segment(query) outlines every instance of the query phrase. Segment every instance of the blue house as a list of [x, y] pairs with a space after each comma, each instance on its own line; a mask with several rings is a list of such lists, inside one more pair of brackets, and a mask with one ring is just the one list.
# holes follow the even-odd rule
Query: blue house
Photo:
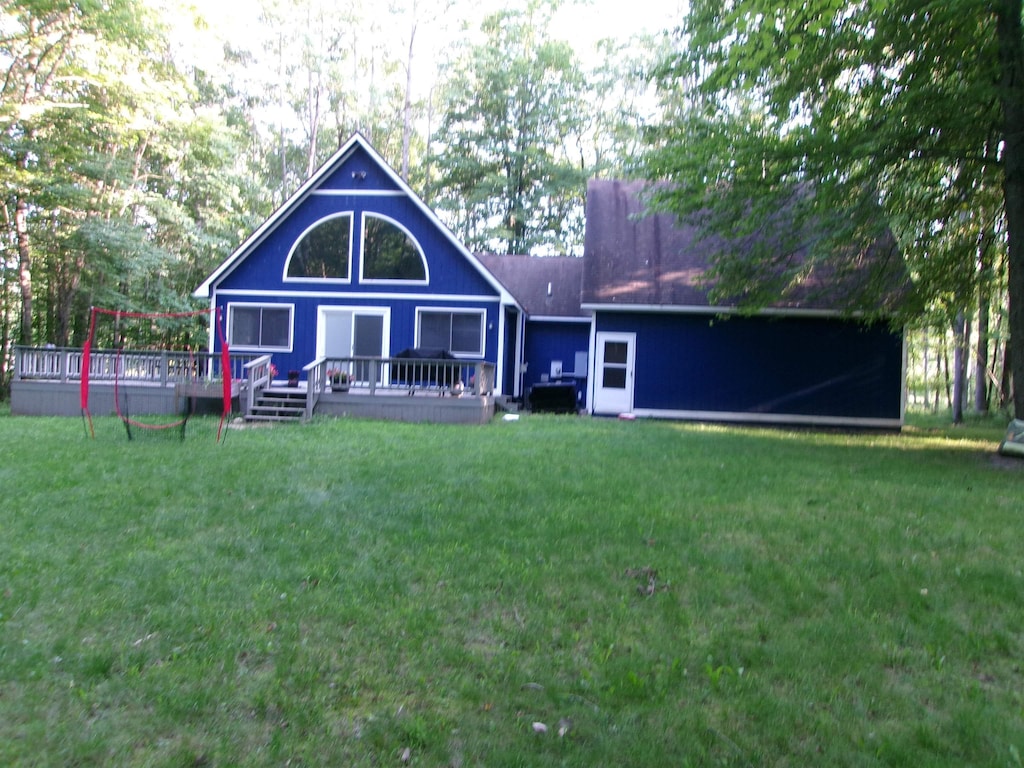
[[[700, 231], [665, 214], [648, 215], [642, 200], [645, 184], [597, 180], [588, 185], [584, 258], [504, 256], [471, 253], [360, 135], [355, 135], [221, 264], [194, 292], [219, 311], [231, 351], [239, 406], [248, 418], [307, 418], [315, 413], [412, 420], [485, 422], [504, 399], [540, 410], [692, 420], [899, 429], [904, 415], [905, 347], [903, 333], [884, 324], [866, 325], [838, 310], [842, 298], [856, 288], [857, 269], [838, 276], [811, 272], [807, 287], [752, 315], [711, 301], [702, 280], [710, 262], [709, 245]], [[78, 350], [20, 349], [11, 398], [13, 413], [74, 413]], [[192, 383], [164, 381], [163, 376], [140, 389], [153, 411], [176, 410]], [[894, 242], [880, 242], [875, 252], [881, 263], [901, 264]], [[211, 369], [216, 376], [218, 335], [210, 328]], [[901, 267], [893, 275], [896, 294], [902, 285]], [[149, 402], [164, 389], [162, 402]]]
[[470, 365], [489, 362], [495, 372], [489, 394], [503, 395], [505, 386], [517, 379], [507, 366], [521, 354], [523, 309], [510, 293], [442, 223], [362, 136], [356, 134], [213, 272], [194, 293], [221, 310], [231, 351], [268, 353], [280, 377], [286, 371], [306, 372], [310, 362], [319, 359], [345, 361], [348, 371], [364, 384], [383, 385], [389, 371], [379, 369], [373, 374], [358, 370], [360, 358], [393, 358], [411, 350], [434, 350]]
[[363, 383], [383, 385], [396, 356], [424, 348], [469, 364], [486, 363], [494, 372], [486, 392], [540, 409], [696, 420], [898, 428], [904, 418], [904, 352], [903, 334], [884, 325], [869, 326], [844, 316], [828, 299], [843, 295], [842, 283], [816, 297], [798, 292], [752, 316], [711, 302], [701, 282], [709, 256], [698, 231], [665, 214], [647, 215], [642, 202], [644, 184], [597, 180], [588, 185], [585, 249], [583, 259], [471, 254], [361, 136], [355, 135], [195, 291], [222, 310], [232, 351], [270, 354], [277, 369], [312, 372], [311, 361], [391, 360], [373, 372], [352, 370]]

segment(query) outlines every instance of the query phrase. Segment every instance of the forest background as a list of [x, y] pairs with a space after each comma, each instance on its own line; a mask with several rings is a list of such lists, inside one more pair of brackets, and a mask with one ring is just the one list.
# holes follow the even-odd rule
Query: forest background
[[[678, 66], [688, 53], [713, 62], [701, 24], [729, 33], [773, 4], [753, 0], [735, 3], [733, 18], [702, 15], [703, 3], [530, 0], [498, 4], [451, 0], [352, 0], [255, 0], [193, 6], [185, 0], [1, 0], [0, 11], [0, 398], [7, 391], [14, 344], [81, 345], [92, 305], [148, 312], [194, 309], [190, 291], [355, 131], [362, 133], [469, 247], [480, 252], [582, 255], [585, 182], [593, 177], [677, 178], [694, 170], [664, 163], [665, 146], [695, 148], [689, 157], [729, 156], [692, 117], [702, 113], [701, 80]], [[906, 221], [889, 216], [903, 249], [932, 257], [911, 259], [911, 274], [924, 289], [910, 316], [909, 377], [911, 400], [929, 408], [951, 407], [957, 419], [966, 403], [980, 412], [1011, 403], [1005, 222], [990, 186], [976, 190], [968, 203], [978, 215], [949, 246], [962, 270], [939, 281], [935, 243], [918, 236], [923, 222], [943, 220], [934, 209]], [[764, 108], [736, 89], [717, 102], [752, 134], [769, 122], [751, 114]], [[856, 19], [821, 0], [804, 4], [803, 28], [818, 14], [839, 34]], [[796, 62], [775, 44], [778, 66]], [[722, 179], [697, 172], [713, 188]]]

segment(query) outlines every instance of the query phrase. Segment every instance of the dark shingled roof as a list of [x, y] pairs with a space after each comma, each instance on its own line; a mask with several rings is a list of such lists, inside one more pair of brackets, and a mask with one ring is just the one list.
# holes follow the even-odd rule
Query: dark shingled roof
[[[582, 301], [586, 305], [633, 305], [683, 307], [713, 307], [700, 283], [713, 254], [723, 242], [715, 237], [701, 238], [698, 227], [680, 222], [671, 214], [647, 215], [640, 199], [646, 184], [641, 182], [593, 180], [588, 184]], [[824, 310], [839, 309], [843, 299], [866, 287], [867, 270], [846, 275], [842, 280], [835, 279], [825, 268], [816, 267], [810, 276], [783, 300], [771, 304], [771, 308]], [[899, 258], [878, 263], [897, 265], [891, 268], [900, 272], [887, 281], [893, 287], [882, 303], [889, 305], [906, 283]], [[877, 256], [887, 256], [895, 251], [895, 242], [891, 237], [873, 250]]]
[[581, 317], [580, 293], [583, 273], [583, 259], [576, 257], [539, 257], [520, 255], [477, 254], [477, 258], [507, 289], [532, 317]]

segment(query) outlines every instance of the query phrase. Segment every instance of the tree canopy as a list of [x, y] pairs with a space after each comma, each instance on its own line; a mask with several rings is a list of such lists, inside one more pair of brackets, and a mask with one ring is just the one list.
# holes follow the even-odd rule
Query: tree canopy
[[[582, 202], [587, 169], [572, 162], [567, 155], [568, 146], [582, 134], [585, 80], [580, 66], [568, 43], [543, 39], [543, 22], [519, 11], [503, 11], [488, 18], [482, 27], [487, 39], [470, 49], [457, 63], [445, 91], [442, 123], [437, 133], [436, 165], [443, 170], [435, 191], [437, 208], [453, 213], [459, 223], [458, 232], [471, 247], [521, 255], [542, 246], [557, 250], [568, 240], [580, 239]], [[576, 237], [566, 235], [566, 230], [576, 230]]]
[[[841, 269], [855, 265], [888, 223], [899, 240], [921, 301], [956, 311], [964, 307], [1005, 263], [1009, 279], [1010, 326], [1017, 415], [1024, 415], [1024, 242], [1024, 176], [1020, 169], [1024, 122], [1020, 0], [923, 2], [908, 0], [872, 0], [854, 4], [824, 0], [796, 4], [767, 0], [692, 0], [673, 52], [656, 71], [667, 119], [648, 134], [647, 175], [672, 182], [659, 196], [659, 204], [683, 216], [702, 215], [710, 231], [733, 235], [766, 225], [772, 213], [788, 205], [794, 226], [781, 233], [791, 247], [764, 252], [752, 263], [724, 250], [717, 254], [711, 279], [718, 296], [744, 296], [755, 306], [803, 280], [813, 262]], [[810, 263], [788, 258], [811, 220], [829, 224], [814, 229]], [[867, 294], [850, 297], [850, 311], [888, 310]]]

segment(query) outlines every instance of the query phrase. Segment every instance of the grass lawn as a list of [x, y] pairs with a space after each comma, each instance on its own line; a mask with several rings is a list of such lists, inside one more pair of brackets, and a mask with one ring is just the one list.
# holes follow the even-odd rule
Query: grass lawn
[[301, 426], [232, 430], [219, 446], [211, 419], [193, 419], [185, 442], [152, 433], [128, 443], [117, 421], [101, 418], [93, 441], [78, 420], [0, 417], [0, 765], [11, 766], [691, 766], [1021, 766], [1024, 751], [1024, 461], [993, 459], [1000, 426], [955, 430], [914, 427], [899, 435], [845, 435], [555, 417], [455, 427], [332, 420]]

